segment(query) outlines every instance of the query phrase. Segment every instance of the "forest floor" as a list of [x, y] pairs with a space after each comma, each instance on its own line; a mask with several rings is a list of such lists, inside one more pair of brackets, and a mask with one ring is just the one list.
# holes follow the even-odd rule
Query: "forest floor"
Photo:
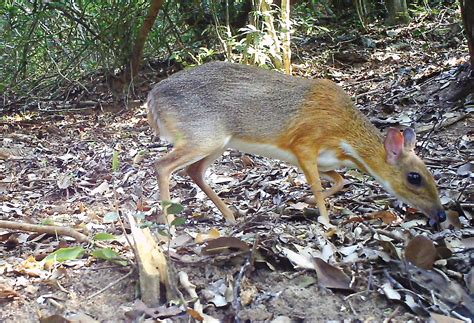
[[[190, 315], [212, 321], [267, 321], [282, 322], [342, 320], [369, 321], [424, 321], [431, 317], [439, 322], [453, 322], [457, 319], [474, 318], [474, 255], [472, 155], [474, 97], [449, 103], [448, 98], [468, 57], [458, 18], [452, 10], [444, 9], [438, 12], [419, 16], [409, 26], [392, 28], [371, 24], [363, 34], [360, 30], [319, 31], [300, 36], [294, 45], [294, 74], [310, 78], [326, 78], [334, 80], [353, 96], [358, 106], [381, 131], [390, 126], [413, 126], [417, 133], [417, 149], [438, 182], [441, 200], [448, 213], [448, 220], [437, 228], [429, 227], [426, 218], [415, 210], [399, 203], [371, 178], [354, 170], [340, 170], [347, 182], [342, 192], [328, 199], [334, 230], [326, 230], [317, 222], [317, 213], [304, 199], [311, 194], [303, 176], [296, 168], [275, 160], [228, 151], [210, 167], [206, 179], [225, 201], [239, 209], [242, 214], [235, 226], [226, 225], [220, 213], [183, 171], [173, 174], [171, 186], [172, 197], [185, 207], [178, 216], [186, 220], [171, 227], [152, 222], [160, 212], [158, 191], [152, 163], [172, 147], [156, 139], [146, 121], [146, 111], [139, 105], [119, 113], [108, 113], [99, 108], [80, 111], [57, 112], [65, 105], [76, 106], [78, 101], [41, 103], [41, 111], [8, 114], [2, 120], [0, 155], [0, 220], [69, 227], [95, 240], [82, 244], [67, 236], [0, 228], [0, 322], [119, 322], [146, 318], [190, 321]], [[150, 227], [167, 252], [173, 278], [186, 273], [192, 287], [179, 284], [186, 306], [178, 302], [151, 309], [136, 301], [138, 279], [133, 252], [124, 235], [130, 225], [118, 222], [117, 208], [123, 218], [132, 215]], [[170, 70], [151, 63], [139, 89], [141, 97]], [[77, 100], [97, 100], [105, 84], [92, 83], [87, 85], [96, 98], [76, 95]], [[198, 301], [188, 293], [197, 291]]]

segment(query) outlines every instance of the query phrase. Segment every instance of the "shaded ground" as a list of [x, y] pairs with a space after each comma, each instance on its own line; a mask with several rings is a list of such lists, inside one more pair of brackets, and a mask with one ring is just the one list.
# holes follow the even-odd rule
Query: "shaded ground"
[[[341, 171], [351, 184], [329, 201], [334, 221], [341, 231], [332, 235], [322, 230], [315, 218], [315, 212], [303, 201], [310, 193], [302, 175], [294, 168], [280, 162], [229, 151], [211, 167], [207, 180], [227, 202], [239, 208], [244, 215], [235, 227], [224, 226], [221, 216], [200, 190], [180, 171], [173, 178], [171, 194], [185, 206], [182, 216], [188, 220], [171, 235], [171, 259], [176, 271], [187, 272], [209, 316], [229, 322], [238, 317], [243, 320], [262, 321], [283, 317], [311, 321], [348, 319], [371, 320], [424, 320], [430, 311], [452, 316], [473, 316], [467, 309], [472, 304], [474, 251], [472, 164], [472, 109], [467, 102], [447, 102], [444, 90], [455, 78], [459, 65], [466, 61], [459, 24], [450, 10], [438, 14], [425, 17], [406, 28], [378, 29], [372, 27], [364, 37], [356, 33], [315, 34], [304, 38], [295, 51], [295, 73], [307, 77], [323, 77], [335, 80], [354, 96], [361, 109], [382, 129], [388, 126], [414, 126], [418, 134], [418, 150], [428, 164], [439, 184], [442, 201], [449, 212], [449, 221], [438, 231], [429, 227], [423, 217], [410, 208], [401, 207], [371, 179], [355, 171]], [[1, 219], [35, 223], [52, 223], [73, 227], [91, 236], [102, 231], [114, 234], [118, 239], [105, 243], [126, 259], [133, 260], [133, 255], [113, 214], [117, 204], [124, 213], [132, 213], [153, 221], [158, 211], [158, 192], [152, 162], [171, 148], [163, 142], [156, 142], [146, 122], [145, 111], [137, 107], [124, 113], [42, 114], [9, 115], [3, 120], [0, 168]], [[0, 296], [2, 319], [7, 322], [32, 321], [54, 314], [82, 313], [101, 321], [118, 322], [134, 316], [137, 273], [128, 275], [130, 268], [99, 260], [88, 252], [83, 258], [45, 269], [40, 261], [56, 249], [79, 244], [68, 238], [1, 230], [0, 235]], [[400, 256], [407, 252], [406, 244], [418, 235], [425, 235], [438, 248], [436, 271], [427, 271], [400, 264]], [[257, 241], [257, 251], [252, 252], [253, 262], [243, 250], [206, 254], [195, 236], [213, 230], [221, 235], [236, 237], [252, 246]], [[351, 282], [351, 288], [332, 290], [321, 281], [325, 274], [335, 273], [332, 268], [321, 273], [304, 266], [304, 261], [316, 257], [341, 268]], [[120, 169], [112, 172], [113, 151], [119, 151]], [[420, 257], [429, 257], [429, 251], [414, 248]], [[237, 288], [241, 303], [231, 299]], [[98, 295], [93, 295], [113, 282], [118, 282]], [[249, 270], [239, 276], [241, 268], [250, 264]], [[172, 319], [186, 319], [186, 313], [181, 313]], [[163, 235], [158, 235], [163, 242], [169, 239]], [[163, 224], [154, 229], [167, 230]], [[82, 244], [89, 251], [95, 247]], [[183, 291], [186, 301], [191, 298]]]

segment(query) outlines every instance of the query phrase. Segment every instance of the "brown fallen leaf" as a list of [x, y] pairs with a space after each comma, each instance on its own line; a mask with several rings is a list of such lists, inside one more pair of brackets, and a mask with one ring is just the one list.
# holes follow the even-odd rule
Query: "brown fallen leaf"
[[243, 155], [241, 158], [242, 165], [246, 168], [253, 168], [255, 166], [255, 162], [252, 159], [252, 158], [247, 155]]
[[183, 313], [183, 308], [179, 306], [163, 306], [149, 307], [143, 302], [139, 300], [136, 300], [133, 307], [133, 310], [146, 315], [151, 318], [156, 319], [163, 319], [179, 315]]
[[5, 283], [0, 283], [0, 300], [3, 301], [8, 300], [12, 300], [15, 298], [20, 296], [13, 288]]
[[56, 314], [48, 317], [44, 317], [39, 320], [42, 323], [95, 323], [100, 322], [83, 313], [79, 313], [75, 314], [69, 315], [65, 317], [61, 315]]
[[194, 319], [200, 322], [204, 321], [204, 319], [199, 312], [191, 308], [187, 308], [187, 313]]
[[388, 225], [396, 221], [397, 219], [397, 217], [393, 212], [385, 210], [380, 211], [374, 212], [369, 215], [371, 219], [379, 219], [383, 221], [383, 223]]
[[448, 248], [443, 246], [438, 246], [437, 248], [436, 246], [437, 255], [437, 259], [448, 259], [452, 256], [453, 252]]
[[251, 249], [248, 244], [237, 238], [231, 237], [221, 237], [216, 239], [208, 241], [207, 246], [203, 248], [203, 253], [208, 255], [213, 254], [226, 253], [238, 251], [247, 252]]
[[451, 210], [450, 210], [448, 211], [447, 212], [447, 217], [446, 221], [441, 224], [441, 228], [448, 228], [453, 227], [457, 229], [461, 229], [462, 227], [461, 221], [460, 221], [459, 217], [459, 213], [455, 211]]
[[316, 270], [318, 279], [318, 285], [326, 288], [348, 290], [353, 290], [350, 286], [351, 279], [342, 270], [331, 265], [326, 262], [320, 258], [315, 257], [313, 260], [314, 266]]
[[437, 257], [437, 251], [435, 247], [433, 242], [428, 238], [424, 236], [420, 235], [412, 239], [408, 244], [405, 250], [405, 259], [407, 260], [416, 266], [423, 269], [432, 269], [434, 263]]
[[221, 234], [220, 233], [218, 229], [214, 228], [213, 228], [207, 233], [198, 233], [195, 238], [195, 242], [198, 244], [200, 244], [210, 240], [213, 240], [219, 238]]
[[435, 323], [460, 323], [464, 322], [464, 321], [451, 317], [435, 313], [430, 313], [431, 318], [432, 318]]
[[384, 251], [394, 259], [399, 260], [400, 258], [397, 248], [392, 242], [388, 241], [379, 240], [378, 242], [382, 247]]

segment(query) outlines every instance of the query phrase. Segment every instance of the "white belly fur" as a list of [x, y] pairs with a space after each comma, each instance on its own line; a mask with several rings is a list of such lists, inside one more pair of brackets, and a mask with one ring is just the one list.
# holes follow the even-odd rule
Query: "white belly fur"
[[236, 149], [240, 151], [248, 153], [262, 156], [287, 162], [294, 165], [298, 166], [299, 164], [295, 155], [291, 152], [280, 148], [274, 145], [267, 144], [253, 143], [232, 138], [227, 145], [227, 147]]
[[[253, 143], [233, 138], [231, 138], [226, 145], [227, 147], [236, 149], [243, 152], [262, 156], [287, 162], [296, 166], [300, 166], [296, 157], [291, 151], [282, 149], [274, 145], [269, 144]], [[319, 171], [324, 172], [344, 167], [355, 167], [352, 162], [339, 160], [335, 152], [326, 148], [325, 150], [321, 151], [318, 157], [318, 165]]]

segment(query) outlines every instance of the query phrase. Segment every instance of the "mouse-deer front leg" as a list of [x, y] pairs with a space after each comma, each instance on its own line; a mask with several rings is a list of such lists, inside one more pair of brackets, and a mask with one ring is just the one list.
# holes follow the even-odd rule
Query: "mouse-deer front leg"
[[[301, 168], [305, 175], [307, 181], [311, 188], [315, 198], [320, 214], [318, 221], [328, 228], [333, 226], [330, 224], [328, 212], [325, 204], [323, 190], [319, 174], [317, 162], [316, 158], [313, 160], [308, 160], [307, 156], [309, 156], [308, 154], [300, 155], [296, 154], [299, 164]], [[314, 156], [318, 156], [315, 153]]]
[[[344, 179], [340, 174], [335, 171], [328, 171], [326, 172], [320, 172], [321, 177], [322, 177], [329, 180], [334, 183], [333, 184], [330, 188], [324, 190], [323, 193], [323, 199], [325, 199], [334, 194], [338, 192], [343, 188], [344, 184]], [[314, 196], [312, 196], [304, 199], [305, 202], [309, 204], [316, 204], [316, 200]]]

